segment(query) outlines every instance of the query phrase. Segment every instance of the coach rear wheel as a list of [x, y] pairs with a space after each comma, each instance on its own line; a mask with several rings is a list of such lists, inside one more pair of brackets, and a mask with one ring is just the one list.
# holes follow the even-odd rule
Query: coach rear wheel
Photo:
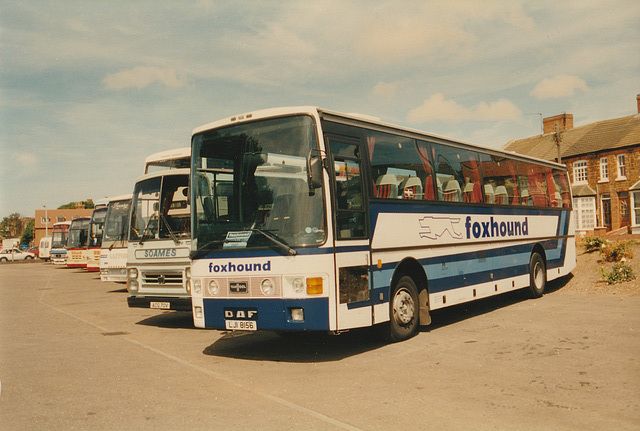
[[404, 340], [409, 338], [416, 334], [418, 328], [419, 318], [419, 307], [417, 287], [412, 279], [407, 276], [403, 276], [396, 284], [393, 289], [390, 304], [390, 319], [387, 336], [389, 340], [394, 342]]
[[531, 257], [530, 264], [530, 285], [529, 289], [530, 295], [534, 298], [538, 298], [542, 296], [544, 292], [546, 285], [546, 266], [544, 260], [540, 254], [536, 252], [534, 252]]

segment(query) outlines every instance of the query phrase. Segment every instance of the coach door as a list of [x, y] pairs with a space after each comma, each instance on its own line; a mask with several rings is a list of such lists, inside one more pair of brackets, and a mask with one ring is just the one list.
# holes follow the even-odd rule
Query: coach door
[[369, 247], [368, 208], [366, 204], [361, 155], [363, 152], [359, 141], [341, 137], [327, 136], [327, 140], [332, 168], [332, 186], [334, 227], [335, 271], [337, 291], [336, 297], [337, 305], [337, 330], [372, 325], [371, 287], [369, 274], [370, 260]]

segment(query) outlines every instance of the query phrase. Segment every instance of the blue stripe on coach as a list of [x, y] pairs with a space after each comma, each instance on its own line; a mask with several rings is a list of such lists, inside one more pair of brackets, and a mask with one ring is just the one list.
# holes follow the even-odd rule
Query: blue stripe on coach
[[[205, 325], [208, 328], [225, 329], [225, 309], [253, 310], [257, 310], [257, 330], [329, 330], [329, 301], [327, 297], [321, 298], [287, 299], [280, 298], [268, 299], [223, 299], [203, 298]], [[303, 308], [305, 320], [301, 322], [290, 320], [290, 308]]]

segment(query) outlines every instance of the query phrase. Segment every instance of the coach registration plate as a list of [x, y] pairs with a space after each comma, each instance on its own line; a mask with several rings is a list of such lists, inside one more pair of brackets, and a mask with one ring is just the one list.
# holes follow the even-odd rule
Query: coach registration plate
[[235, 330], [256, 331], [257, 329], [257, 322], [252, 320], [225, 320], [225, 326], [227, 330]]
[[150, 308], [153, 309], [162, 309], [169, 310], [170, 308], [170, 303], [168, 302], [150, 302]]

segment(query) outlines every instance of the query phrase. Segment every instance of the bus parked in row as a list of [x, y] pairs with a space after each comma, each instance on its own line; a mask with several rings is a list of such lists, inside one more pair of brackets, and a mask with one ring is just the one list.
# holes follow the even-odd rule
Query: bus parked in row
[[191, 311], [191, 300], [186, 284], [185, 271], [189, 264], [190, 240], [190, 208], [188, 196], [189, 176], [189, 168], [174, 167], [188, 165], [190, 158], [190, 148], [170, 151], [173, 160], [166, 160], [165, 170], [152, 170], [136, 181], [132, 199], [128, 243], [127, 272], [128, 306], [134, 307]]
[[150, 154], [145, 160], [143, 173], [146, 174], [161, 170], [172, 169], [179, 169], [190, 168], [190, 155], [191, 147], [183, 147], [181, 148], [172, 149]]
[[191, 196], [192, 229], [190, 281], [194, 326], [230, 330], [333, 331], [379, 325], [388, 340], [397, 341], [414, 336], [419, 326], [430, 324], [430, 311], [526, 287], [532, 297], [542, 296], [547, 281], [568, 274], [575, 266], [576, 257], [570, 187], [566, 167], [559, 164], [477, 146], [381, 122], [371, 118], [305, 107], [265, 110], [228, 118], [195, 129], [192, 137]]
[[101, 247], [103, 235], [105, 218], [108, 207], [108, 199], [103, 199], [96, 202], [91, 218], [90, 223], [87, 260], [87, 270], [91, 272], [100, 272], [100, 267]]
[[90, 223], [91, 219], [90, 217], [80, 217], [72, 220], [69, 228], [67, 246], [67, 257], [66, 264], [67, 268], [82, 268], [86, 269], [88, 258], [88, 247]]
[[109, 199], [104, 225], [100, 259], [100, 276], [102, 281], [111, 281], [115, 282], [126, 283], [127, 240], [129, 221], [129, 216], [132, 194], [116, 196]]
[[57, 222], [53, 224], [52, 233], [51, 252], [50, 254], [52, 263], [56, 265], [66, 265], [67, 253], [67, 245], [69, 228], [71, 223], [70, 221], [66, 221], [62, 222]]

